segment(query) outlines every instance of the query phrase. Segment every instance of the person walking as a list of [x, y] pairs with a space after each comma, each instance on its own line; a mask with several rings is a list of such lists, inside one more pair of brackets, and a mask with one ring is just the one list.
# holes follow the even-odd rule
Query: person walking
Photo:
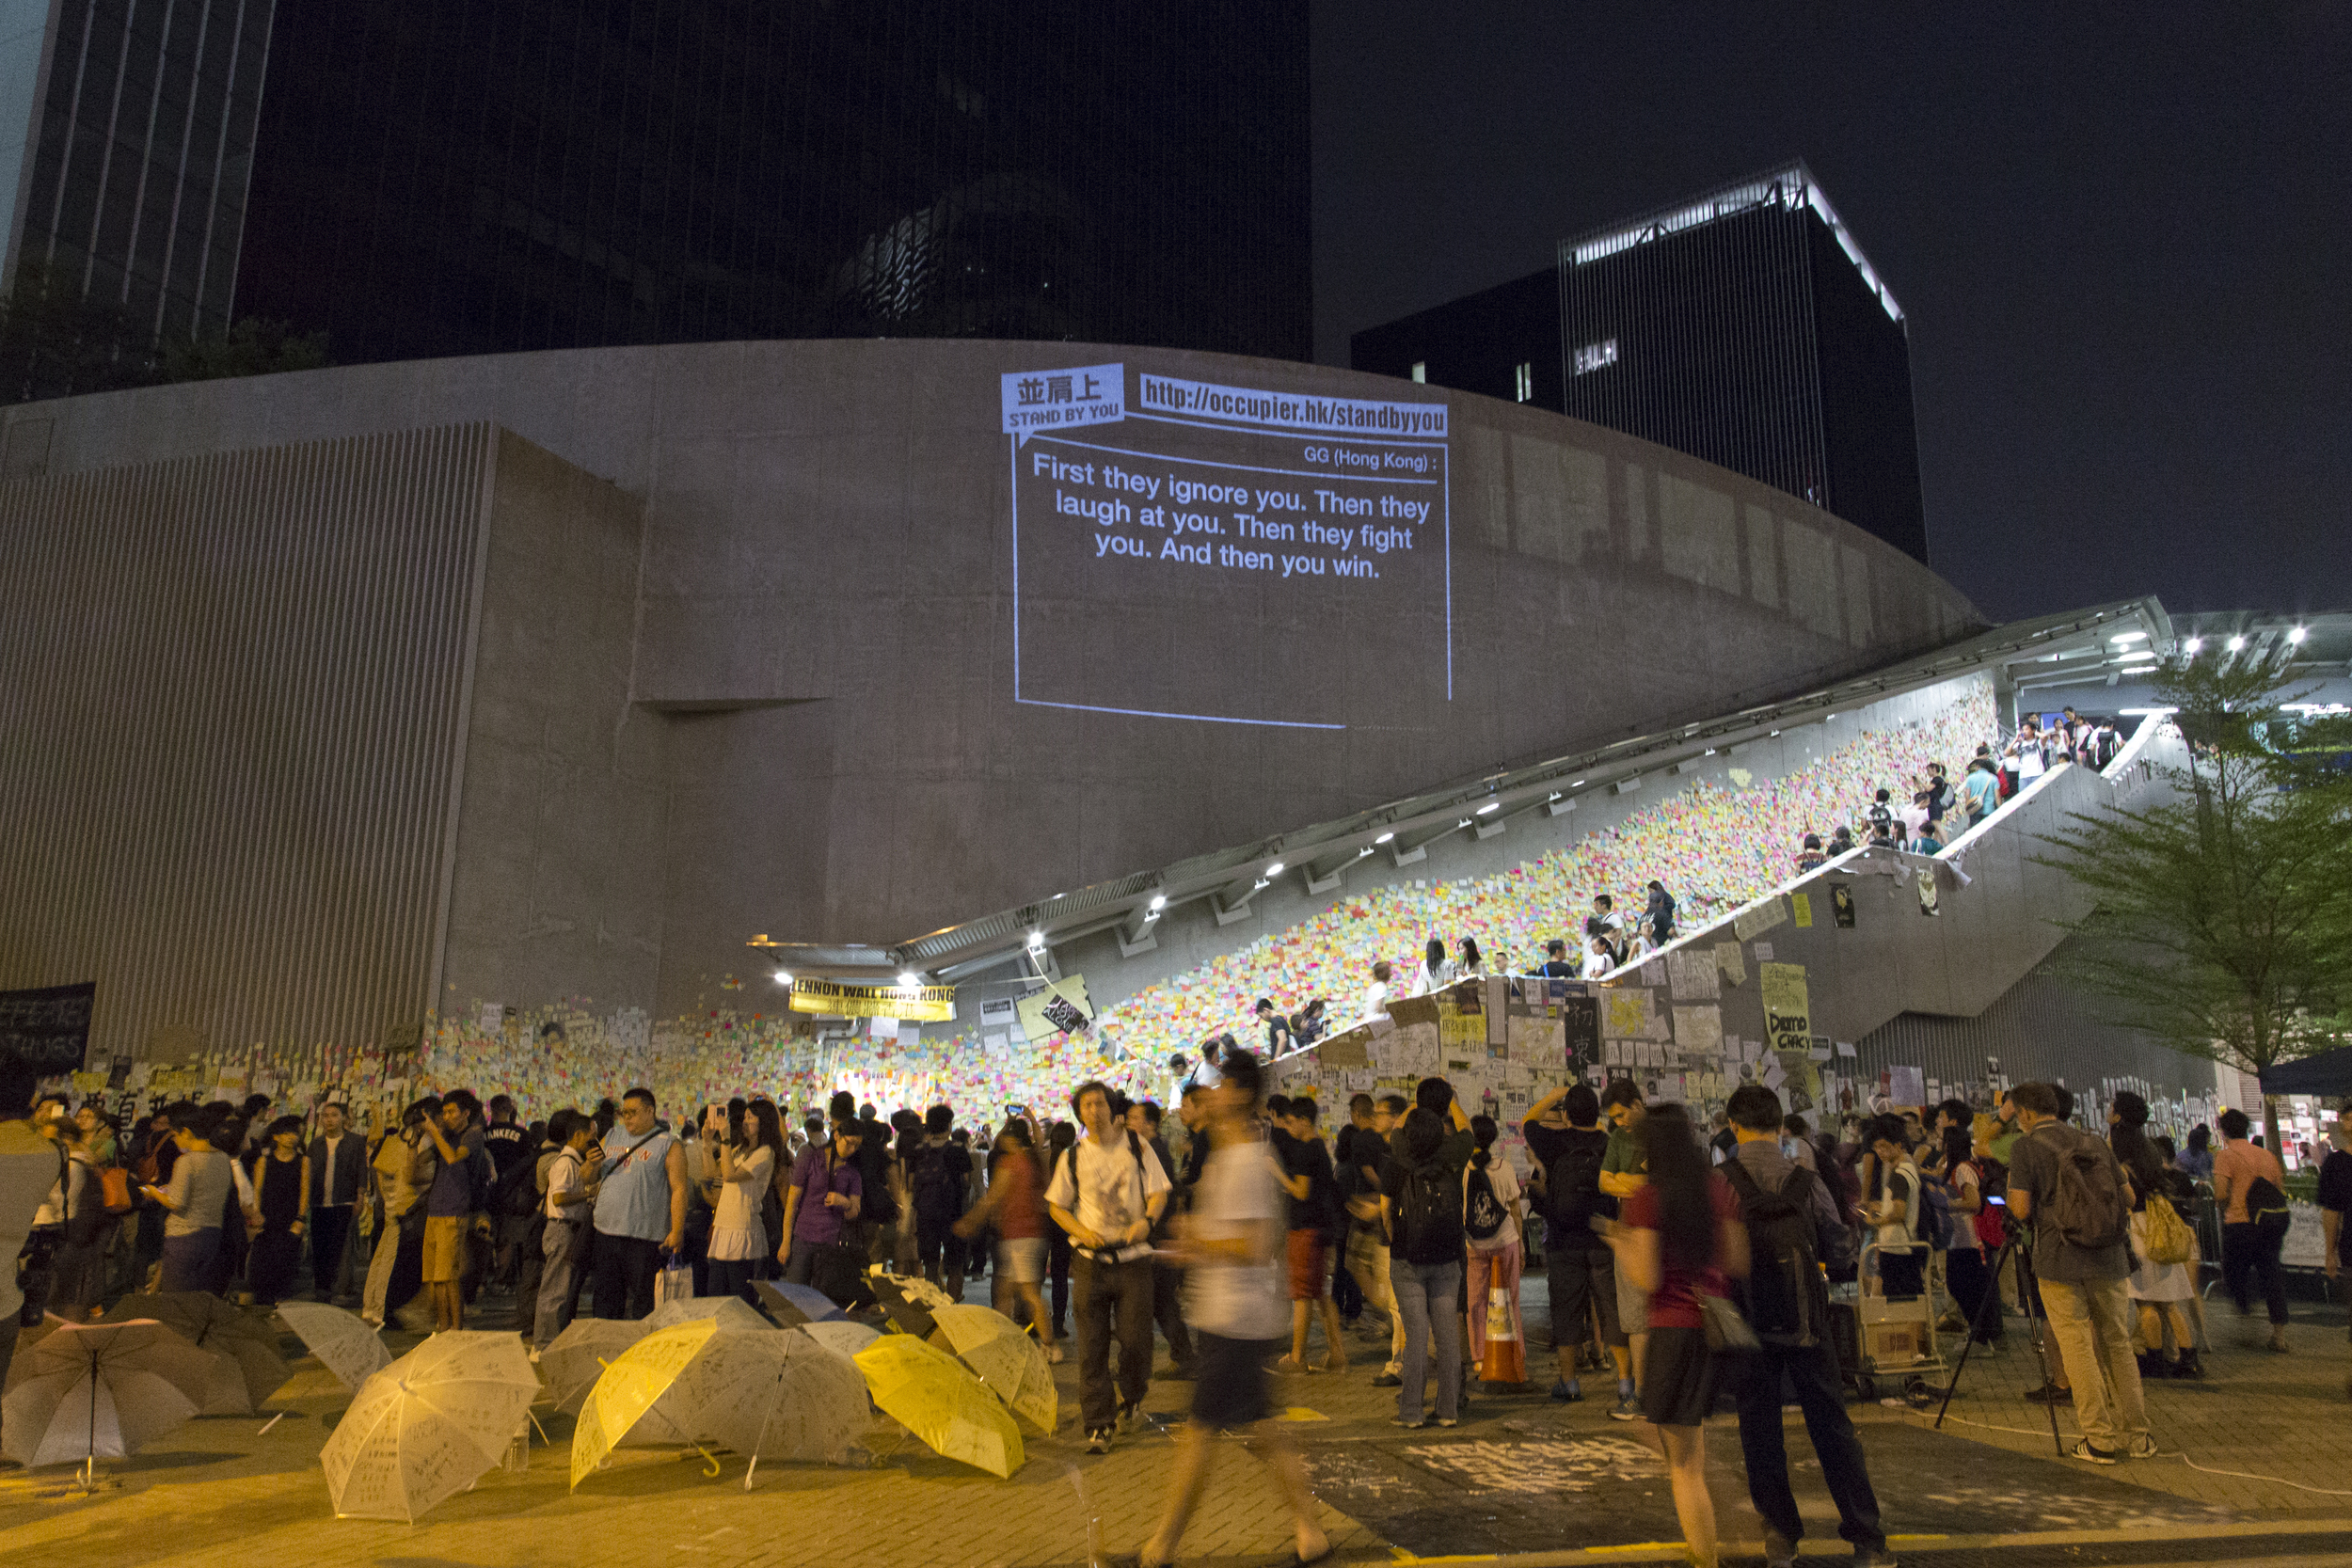
[[1582, 1398], [1576, 1355], [1589, 1338], [1600, 1344], [1615, 1366], [1620, 1406], [1632, 1401], [1634, 1386], [1628, 1339], [1620, 1324], [1613, 1254], [1598, 1233], [1595, 1222], [1615, 1219], [1619, 1202], [1600, 1190], [1600, 1180], [1611, 1133], [1599, 1127], [1599, 1099], [1589, 1085], [1580, 1082], [1549, 1092], [1532, 1107], [1522, 1127], [1531, 1154], [1544, 1173], [1545, 1253], [1552, 1345], [1558, 1374], [1549, 1395], [1554, 1402], [1571, 1402]]
[[593, 1119], [568, 1106], [555, 1112], [549, 1118], [546, 1136], [557, 1148], [546, 1165], [545, 1224], [540, 1240], [542, 1265], [532, 1321], [532, 1360], [537, 1359], [575, 1317], [587, 1263], [593, 1205], [597, 1193], [595, 1169], [587, 1156], [596, 1138]]
[[2258, 1283], [2267, 1308], [2271, 1331], [2265, 1349], [2280, 1354], [2288, 1352], [2286, 1330], [2289, 1316], [2280, 1257], [2290, 1220], [2282, 1167], [2275, 1153], [2249, 1140], [2250, 1121], [2245, 1111], [2230, 1109], [2217, 1118], [2224, 1147], [2214, 1157], [2212, 1180], [2215, 1204], [2222, 1213], [2223, 1275], [2241, 1318], [2251, 1313], [2251, 1287]]
[[173, 1116], [174, 1138], [179, 1152], [167, 1188], [148, 1187], [146, 1194], [167, 1211], [162, 1264], [158, 1284], [159, 1291], [216, 1291], [221, 1283], [220, 1261], [223, 1214], [233, 1191], [230, 1158], [215, 1148], [211, 1136], [220, 1118], [194, 1106]]
[[9, 1053], [0, 1053], [0, 1383], [5, 1383], [18, 1338], [24, 1299], [14, 1264], [34, 1228], [34, 1218], [60, 1174], [56, 1147], [43, 1134], [33, 1117], [34, 1095], [39, 1082], [35, 1069]]
[[[1088, 1132], [1057, 1161], [1045, 1193], [1049, 1214], [1073, 1243], [1083, 1423], [1089, 1453], [1107, 1453], [1115, 1434], [1136, 1428], [1153, 1361], [1152, 1230], [1167, 1203], [1171, 1185], [1155, 1154], [1114, 1115], [1110, 1090], [1100, 1082], [1088, 1081], [1072, 1097], [1072, 1106]], [[1115, 1335], [1121, 1350], [1115, 1382], [1110, 1364], [1110, 1341]]]
[[[2188, 1315], [2199, 1270], [2193, 1229], [2184, 1217], [2194, 1202], [2194, 1184], [2171, 1164], [2168, 1140], [2146, 1135], [2144, 1101], [2138, 1118], [2120, 1121], [2110, 1129], [2110, 1144], [2130, 1185], [2133, 1212], [2128, 1233], [2135, 1268], [2127, 1289], [2137, 1316], [2140, 1370], [2143, 1377], [2198, 1378], [2203, 1376]], [[2160, 1259], [2153, 1255], [2160, 1238], [2185, 1247], [2187, 1256]], [[2161, 1353], [2168, 1325], [2175, 1353], [2169, 1361]], [[2159, 1215], [2169, 1221], [2159, 1228]]]
[[351, 1243], [358, 1206], [369, 1189], [365, 1141], [347, 1126], [347, 1109], [342, 1101], [329, 1101], [318, 1109], [318, 1130], [309, 1148], [310, 1182], [307, 1196], [313, 1288], [316, 1300], [329, 1303], [349, 1293]]
[[663, 1253], [675, 1255], [683, 1248], [689, 1186], [684, 1151], [678, 1141], [659, 1126], [653, 1091], [641, 1086], [627, 1090], [619, 1106], [619, 1125], [605, 1146], [597, 1196], [593, 1205], [594, 1310], [599, 1320], [642, 1319], [652, 1311], [655, 1279]]
[[1010, 1318], [1025, 1307], [1049, 1363], [1058, 1364], [1065, 1358], [1042, 1294], [1046, 1269], [1048, 1223], [1041, 1193], [1042, 1183], [1028, 1125], [1009, 1117], [998, 1133], [983, 1196], [954, 1227], [958, 1234], [975, 1242], [993, 1227], [997, 1238], [993, 1264], [993, 1298], [996, 1309]]
[[1636, 1125], [1645, 1180], [1622, 1203], [1623, 1216], [1607, 1230], [1621, 1277], [1645, 1296], [1646, 1328], [1639, 1390], [1643, 1421], [1636, 1433], [1667, 1463], [1676, 1513], [1696, 1568], [1716, 1568], [1718, 1554], [1714, 1511], [1706, 1481], [1703, 1423], [1714, 1402], [1715, 1375], [1704, 1331], [1701, 1297], [1725, 1294], [1730, 1280], [1749, 1274], [1748, 1234], [1740, 1222], [1738, 1200], [1725, 1179], [1712, 1170], [1686, 1115], [1678, 1104], [1651, 1107]]
[[1284, 1219], [1279, 1171], [1255, 1129], [1263, 1075], [1249, 1052], [1229, 1052], [1217, 1085], [1206, 1091], [1210, 1148], [1187, 1212], [1180, 1217], [1172, 1247], [1184, 1266], [1186, 1317], [1199, 1339], [1198, 1370], [1190, 1417], [1178, 1438], [1177, 1462], [1162, 1520], [1139, 1554], [1141, 1568], [1162, 1568], [1172, 1561], [1210, 1479], [1219, 1433], [1242, 1431], [1253, 1453], [1272, 1471], [1290, 1517], [1296, 1565], [1316, 1562], [1330, 1555], [1330, 1542], [1320, 1527], [1304, 1464], [1270, 1404], [1264, 1363], [1283, 1331]]
[[1840, 1522], [1839, 1532], [1863, 1568], [1894, 1568], [1861, 1441], [1844, 1405], [1840, 1370], [1829, 1326], [1828, 1297], [1822, 1265], [1851, 1260], [1853, 1242], [1825, 1184], [1790, 1160], [1779, 1141], [1784, 1120], [1781, 1102], [1772, 1089], [1751, 1084], [1735, 1090], [1727, 1107], [1736, 1142], [1733, 1157], [1718, 1167], [1739, 1200], [1740, 1218], [1747, 1236], [1751, 1264], [1744, 1293], [1749, 1320], [1761, 1343], [1747, 1357], [1739, 1391], [1740, 1437], [1752, 1503], [1766, 1525], [1765, 1558], [1769, 1568], [1788, 1568], [1796, 1557], [1804, 1526], [1790, 1485], [1783, 1416], [1784, 1388], [1793, 1393]]
[[2011, 1097], [2024, 1133], [2012, 1147], [2007, 1197], [2012, 1219], [2032, 1228], [2032, 1263], [2044, 1312], [2074, 1395], [2074, 1406], [2083, 1434], [2069, 1455], [2098, 1465], [2153, 1456], [2138, 1369], [2132, 1348], [2132, 1317], [2127, 1287], [2128, 1185], [2106, 1143], [2062, 1122], [2055, 1086], [2036, 1082], [2017, 1086]]
[[1470, 1353], [1483, 1384], [1517, 1387], [1527, 1381], [1519, 1296], [1525, 1210], [1522, 1193], [1509, 1159], [1493, 1148], [1500, 1131], [1493, 1117], [1483, 1115], [1470, 1118], [1474, 1148], [1463, 1174], [1467, 1270], [1466, 1284]]
[[1170, 1197], [1152, 1233], [1154, 1245], [1154, 1323], [1168, 1345], [1171, 1364], [1168, 1375], [1181, 1381], [1192, 1378], [1195, 1346], [1182, 1312], [1181, 1270], [1157, 1255], [1158, 1245], [1173, 1234], [1174, 1222], [1186, 1205], [1189, 1186], [1162, 1134], [1163, 1114], [1158, 1103], [1146, 1100], [1130, 1107], [1128, 1126], [1145, 1140], [1171, 1180]]
[[1406, 1334], [1404, 1320], [1395, 1303], [1391, 1279], [1391, 1252], [1381, 1218], [1381, 1171], [1391, 1156], [1390, 1138], [1408, 1106], [1401, 1096], [1388, 1095], [1362, 1107], [1352, 1106], [1354, 1132], [1349, 1152], [1350, 1194], [1344, 1204], [1352, 1224], [1343, 1259], [1367, 1304], [1387, 1317], [1391, 1351], [1381, 1370], [1372, 1381], [1375, 1387], [1401, 1387]]
[[[2346, 1225], [2346, 1212], [2352, 1212], [2352, 1109], [2340, 1110], [2337, 1121], [2330, 1126], [2328, 1136], [2332, 1148], [2320, 1164], [2315, 1199], [2321, 1212], [2323, 1235], [2323, 1275], [2332, 1295], [2340, 1280], [2347, 1279], [2346, 1265], [2352, 1265], [2352, 1225]], [[2347, 1305], [2352, 1307], [2352, 1291], [2347, 1291]]]

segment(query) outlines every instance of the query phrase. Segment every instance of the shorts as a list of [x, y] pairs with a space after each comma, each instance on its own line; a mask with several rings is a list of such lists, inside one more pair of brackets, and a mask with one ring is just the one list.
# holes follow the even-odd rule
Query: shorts
[[1045, 1238], [1015, 1238], [1000, 1237], [995, 1249], [995, 1264], [1004, 1282], [1014, 1284], [1039, 1284], [1044, 1280], [1047, 1250]]
[[421, 1278], [425, 1284], [453, 1282], [462, 1279], [467, 1251], [466, 1243], [467, 1216], [429, 1216], [425, 1218], [422, 1241]]
[[1218, 1431], [1232, 1431], [1266, 1419], [1271, 1413], [1264, 1360], [1280, 1346], [1280, 1341], [1235, 1338], [1196, 1329], [1195, 1389], [1190, 1417], [1195, 1423]]
[[1619, 1331], [1627, 1337], [1648, 1332], [1646, 1293], [1631, 1284], [1624, 1270], [1618, 1268], [1614, 1273], [1616, 1309]]
[[1571, 1351], [1583, 1343], [1588, 1321], [1597, 1327], [1599, 1339], [1605, 1347], [1624, 1347], [1628, 1340], [1618, 1323], [1614, 1258], [1606, 1247], [1586, 1249], [1556, 1245], [1546, 1249], [1552, 1349]]
[[1644, 1418], [1659, 1426], [1697, 1427], [1703, 1425], [1714, 1403], [1712, 1355], [1706, 1343], [1704, 1329], [1696, 1327], [1649, 1328], [1639, 1397]]
[[1321, 1232], [1313, 1229], [1294, 1229], [1287, 1232], [1286, 1249], [1290, 1300], [1315, 1302], [1327, 1294], [1329, 1270], [1328, 1247]]

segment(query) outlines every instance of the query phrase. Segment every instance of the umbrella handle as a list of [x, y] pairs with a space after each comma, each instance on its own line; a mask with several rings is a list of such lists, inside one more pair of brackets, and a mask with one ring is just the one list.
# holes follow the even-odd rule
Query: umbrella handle
[[552, 1448], [552, 1441], [546, 1433], [543, 1425], [538, 1422], [535, 1414], [527, 1409], [526, 1413], [532, 1426], [538, 1431], [542, 1443]]
[[691, 1445], [694, 1451], [701, 1454], [705, 1462], [704, 1473], [707, 1479], [717, 1479], [722, 1473], [722, 1465], [709, 1450], [696, 1443]]

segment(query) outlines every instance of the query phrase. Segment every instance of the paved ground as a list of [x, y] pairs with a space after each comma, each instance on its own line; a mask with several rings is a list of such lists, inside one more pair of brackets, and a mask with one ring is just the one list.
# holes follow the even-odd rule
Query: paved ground
[[[1133, 1553], [1155, 1519], [1172, 1452], [1157, 1427], [1104, 1457], [1084, 1456], [1073, 1430], [1029, 1441], [1030, 1464], [1008, 1483], [938, 1459], [885, 1420], [876, 1423], [867, 1467], [762, 1465], [748, 1495], [741, 1462], [724, 1457], [718, 1477], [672, 1450], [625, 1450], [613, 1466], [567, 1496], [568, 1421], [553, 1418], [527, 1473], [493, 1472], [416, 1527], [334, 1519], [315, 1456], [349, 1396], [308, 1360], [261, 1418], [198, 1419], [146, 1455], [107, 1467], [105, 1485], [86, 1498], [56, 1471], [0, 1470], [0, 1557], [12, 1568], [280, 1560], [404, 1568], [463, 1564], [635, 1568], [665, 1557], [701, 1568], [758, 1564], [1057, 1564]], [[1915, 1565], [2352, 1560], [2352, 1355], [2341, 1309], [2297, 1319], [2292, 1357], [2264, 1354], [2225, 1306], [2212, 1315], [2213, 1375], [2202, 1384], [2153, 1384], [2149, 1394], [2164, 1458], [2101, 1470], [2053, 1459], [2046, 1415], [2020, 1396], [2039, 1376], [2020, 1324], [2001, 1356], [1972, 1361], [1943, 1433], [1910, 1409], [1856, 1405], [1896, 1548]], [[1454, 1432], [1393, 1430], [1393, 1394], [1368, 1386], [1377, 1358], [1359, 1343], [1354, 1370], [1283, 1380], [1281, 1395], [1316, 1481], [1325, 1527], [1351, 1562], [1498, 1559], [1518, 1564], [1675, 1560], [1679, 1554], [1663, 1470], [1606, 1418], [1603, 1399], [1558, 1406], [1535, 1392], [1480, 1394]], [[1232, 1443], [1186, 1547], [1186, 1561], [1269, 1563], [1289, 1557], [1288, 1532], [1263, 1470]], [[1731, 1420], [1709, 1425], [1710, 1471], [1726, 1541], [1756, 1542]], [[1836, 1561], [1845, 1553], [1799, 1426], [1790, 1444], [1816, 1555]], [[1189, 1385], [1156, 1384], [1149, 1408], [1163, 1420], [1180, 1418]], [[1060, 1368], [1067, 1420], [1075, 1418], [1075, 1367]], [[1531, 1281], [1530, 1321], [1544, 1323], [1540, 1281]]]

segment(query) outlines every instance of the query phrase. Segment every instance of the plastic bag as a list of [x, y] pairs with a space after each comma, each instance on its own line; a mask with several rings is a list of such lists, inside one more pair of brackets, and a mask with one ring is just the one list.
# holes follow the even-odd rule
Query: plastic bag
[[655, 1283], [654, 1302], [657, 1307], [672, 1301], [691, 1300], [695, 1294], [691, 1268], [683, 1257], [674, 1255], [658, 1273]]

